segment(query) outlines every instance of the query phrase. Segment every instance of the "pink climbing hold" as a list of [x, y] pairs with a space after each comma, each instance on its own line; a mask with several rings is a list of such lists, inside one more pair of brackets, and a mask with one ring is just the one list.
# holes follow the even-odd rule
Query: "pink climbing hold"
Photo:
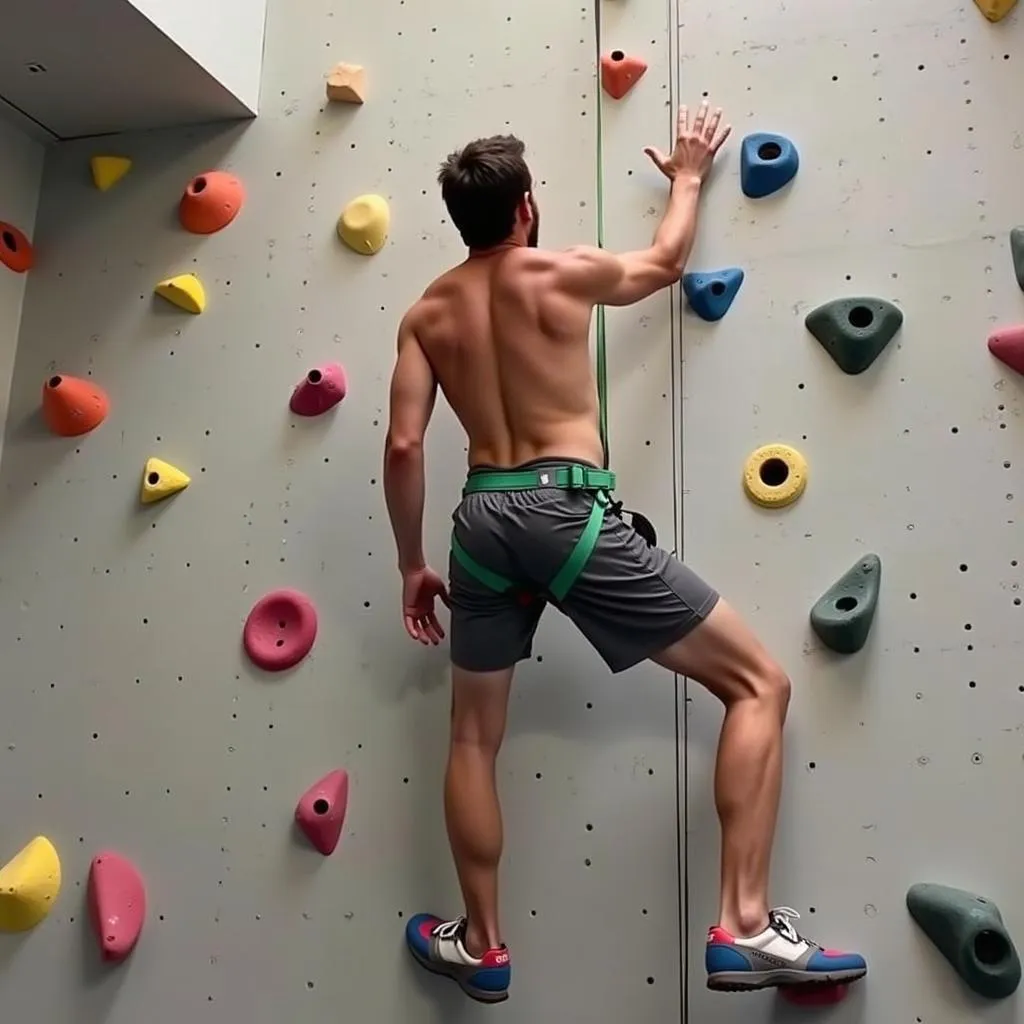
[[310, 370], [304, 379], [294, 388], [290, 402], [290, 410], [298, 415], [310, 417], [319, 415], [332, 408], [343, 400], [347, 392], [347, 378], [343, 367], [336, 363], [329, 363]]
[[811, 986], [781, 986], [778, 990], [781, 996], [793, 1005], [815, 1007], [834, 1005], [844, 1000], [848, 994], [850, 988], [850, 984], [823, 984]]
[[339, 769], [331, 772], [311, 787], [301, 798], [296, 808], [295, 815], [296, 822], [316, 849], [325, 856], [330, 855], [337, 846], [344, 823], [347, 805], [349, 782], [347, 771]]
[[243, 641], [247, 653], [255, 664], [268, 671], [280, 671], [293, 667], [307, 655], [312, 647], [317, 633], [317, 617], [314, 605], [305, 595], [295, 590], [281, 589], [267, 594], [254, 605], [245, 623]]
[[999, 329], [993, 332], [988, 338], [988, 348], [992, 355], [999, 359], [1015, 371], [1024, 374], [1024, 324]]
[[114, 963], [121, 962], [131, 954], [142, 931], [146, 912], [146, 894], [143, 879], [132, 863], [114, 851], [103, 851], [95, 856], [91, 864], [88, 891], [92, 921], [104, 960]]

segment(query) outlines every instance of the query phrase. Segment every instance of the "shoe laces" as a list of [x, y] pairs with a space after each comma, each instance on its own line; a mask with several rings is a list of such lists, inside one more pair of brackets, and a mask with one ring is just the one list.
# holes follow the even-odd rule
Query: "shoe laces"
[[463, 932], [466, 926], [466, 920], [463, 916], [452, 921], [439, 923], [433, 930], [432, 935], [437, 938], [447, 940], [455, 940], [461, 938]]
[[794, 926], [792, 922], [799, 919], [801, 915], [794, 909], [789, 907], [776, 907], [769, 910], [769, 924], [782, 937], [795, 944], [804, 941]]

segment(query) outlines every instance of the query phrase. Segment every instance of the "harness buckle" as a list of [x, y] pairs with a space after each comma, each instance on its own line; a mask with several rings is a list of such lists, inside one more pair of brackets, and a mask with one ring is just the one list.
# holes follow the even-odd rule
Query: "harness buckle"
[[586, 468], [578, 464], [573, 464], [569, 466], [569, 487], [572, 489], [583, 489], [586, 485]]

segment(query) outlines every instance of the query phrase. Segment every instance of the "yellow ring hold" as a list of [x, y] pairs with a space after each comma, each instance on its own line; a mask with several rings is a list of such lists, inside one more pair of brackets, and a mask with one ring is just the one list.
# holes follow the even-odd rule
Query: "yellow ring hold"
[[375, 254], [382, 248], [387, 240], [390, 226], [390, 211], [387, 201], [379, 195], [367, 194], [356, 197], [345, 208], [338, 221], [337, 228], [338, 233], [343, 242], [355, 251], [364, 255]]
[[744, 487], [748, 497], [761, 507], [780, 508], [795, 502], [802, 494], [806, 486], [808, 469], [807, 461], [802, 454], [792, 447], [782, 444], [770, 444], [758, 448], [747, 458], [744, 469]]

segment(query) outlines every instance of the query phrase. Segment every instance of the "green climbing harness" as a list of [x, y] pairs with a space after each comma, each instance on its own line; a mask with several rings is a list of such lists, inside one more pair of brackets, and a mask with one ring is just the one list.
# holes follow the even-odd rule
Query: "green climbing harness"
[[[544, 467], [528, 470], [498, 470], [477, 472], [468, 477], [463, 494], [488, 491], [507, 492], [546, 488], [585, 491], [595, 496], [587, 522], [572, 551], [546, 590], [557, 602], [563, 600], [587, 564], [596, 546], [607, 510], [612, 505], [611, 494], [615, 484], [614, 472], [574, 464], [556, 468]], [[522, 589], [521, 585], [487, 568], [472, 558], [459, 542], [453, 532], [451, 542], [452, 553], [457, 562], [479, 582], [498, 593]]]
[[[609, 469], [606, 333], [605, 308], [600, 304], [596, 309], [596, 377], [599, 411], [599, 429], [604, 455], [604, 469], [598, 469], [576, 464], [554, 469], [541, 467], [535, 470], [484, 471], [471, 474], [464, 488], [464, 495], [484, 491], [510, 492], [550, 487], [594, 493], [594, 500], [588, 520], [572, 551], [545, 591], [558, 601], [563, 600], [587, 564], [597, 544], [607, 509], [613, 505], [611, 494], [615, 487], [615, 475]], [[452, 532], [451, 549], [454, 559], [476, 580], [497, 593], [522, 590], [523, 586], [481, 565], [467, 553]], [[604, 209], [603, 178], [602, 104], [600, 87], [598, 89], [596, 107], [596, 211], [597, 245], [604, 248], [603, 213]], [[601, 36], [600, 2], [595, 0], [595, 37], [598, 63], [600, 62]]]

